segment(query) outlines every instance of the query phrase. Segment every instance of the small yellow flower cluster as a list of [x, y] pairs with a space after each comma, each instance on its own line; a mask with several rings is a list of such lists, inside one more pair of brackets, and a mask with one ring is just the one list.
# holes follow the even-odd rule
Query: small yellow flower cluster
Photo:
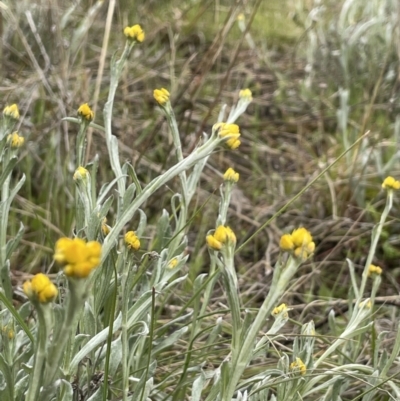
[[29, 298], [33, 300], [37, 300], [41, 303], [47, 303], [52, 301], [57, 297], [58, 291], [55, 285], [50, 281], [49, 277], [42, 273], [38, 273], [30, 280], [24, 282], [23, 287], [24, 292]]
[[228, 168], [224, 174], [223, 176], [224, 180], [224, 181], [228, 181], [233, 183], [237, 183], [239, 179], [239, 173], [235, 172], [236, 171], [232, 168]]
[[290, 234], [286, 234], [281, 237], [280, 242], [280, 248], [284, 251], [293, 252], [294, 256], [300, 258], [304, 260], [314, 252], [315, 248], [315, 244], [309, 231], [303, 227], [295, 230]]
[[389, 177], [386, 177], [382, 184], [382, 188], [388, 190], [399, 190], [400, 188], [400, 181], [396, 180], [391, 176], [387, 176]]
[[138, 251], [140, 248], [140, 241], [135, 232], [133, 231], [128, 231], [125, 235], [124, 239], [125, 241], [126, 246], [127, 244], [128, 249], [133, 249], [131, 250]]
[[245, 19], [245, 17], [243, 13], [241, 13], [237, 16], [237, 20], [240, 21]]
[[159, 105], [163, 106], [168, 102], [170, 97], [170, 93], [164, 88], [160, 88], [162, 89], [155, 89], [153, 92], [154, 99], [156, 100]]
[[21, 147], [24, 143], [25, 141], [24, 137], [21, 136], [17, 133], [19, 132], [13, 132], [13, 133], [8, 135], [7, 139], [7, 143], [10, 145], [11, 149], [17, 149]]
[[18, 120], [20, 117], [19, 110], [17, 104], [13, 104], [9, 106], [6, 106], [3, 111], [3, 116], [11, 118], [15, 120]]
[[124, 28], [124, 35], [129, 39], [135, 40], [135, 41], [139, 42], [143, 42], [144, 38], [145, 38], [145, 34], [143, 30], [140, 25], [137, 24], [130, 27], [128, 26]]
[[380, 276], [382, 273], [382, 268], [378, 266], [373, 265], [371, 264], [368, 269], [368, 277], [373, 276]]
[[101, 250], [101, 244], [96, 241], [91, 241], [87, 242], [79, 238], [70, 239], [65, 237], [59, 239], [56, 243], [54, 256], [54, 260], [60, 264], [65, 266], [64, 269], [64, 273], [69, 277], [80, 278], [84, 278], [88, 277], [92, 270], [96, 268], [100, 264]]
[[178, 262], [178, 258], [172, 258], [174, 259], [170, 260], [167, 267], [170, 269], [174, 269], [177, 266]]
[[76, 181], [80, 181], [84, 180], [89, 176], [89, 172], [84, 167], [80, 166], [76, 169], [76, 170], [73, 176], [73, 180]]
[[240, 90], [239, 95], [240, 98], [250, 101], [252, 100], [252, 93], [250, 89], [242, 89], [244, 90]]
[[302, 375], [305, 375], [306, 373], [306, 366], [301, 359], [297, 357], [295, 361], [290, 364], [290, 370], [298, 372]]
[[90, 122], [91, 121], [93, 121], [94, 117], [94, 113], [88, 104], [89, 103], [84, 103], [77, 109], [78, 116], [82, 117], [82, 119], [85, 119]]
[[282, 303], [282, 304], [274, 308], [271, 314], [275, 317], [282, 313], [284, 318], [288, 318], [288, 313], [289, 309], [285, 303]]
[[226, 144], [229, 148], [233, 150], [239, 147], [241, 143], [239, 139], [240, 135], [239, 126], [235, 124], [228, 124], [223, 122], [219, 122], [221, 123], [218, 123], [213, 126], [213, 130], [219, 130], [218, 134], [220, 138], [230, 137], [227, 139]]
[[214, 234], [207, 235], [206, 240], [208, 246], [213, 249], [218, 251], [226, 244], [236, 244], [236, 237], [234, 233], [230, 227], [220, 225], [215, 230]]

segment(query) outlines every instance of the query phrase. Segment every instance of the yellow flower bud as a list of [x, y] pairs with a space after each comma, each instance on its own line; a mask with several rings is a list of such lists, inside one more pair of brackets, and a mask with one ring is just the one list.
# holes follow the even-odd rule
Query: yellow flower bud
[[239, 95], [240, 98], [250, 101], [252, 100], [252, 93], [250, 89], [242, 89], [244, 90], [240, 90]]
[[399, 190], [400, 188], [400, 181], [396, 180], [391, 176], [387, 176], [389, 177], [386, 177], [382, 184], [382, 188], [388, 190]]
[[295, 361], [290, 364], [290, 370], [298, 372], [302, 375], [305, 375], [307, 370], [305, 365], [301, 359], [297, 357]]
[[312, 241], [312, 237], [309, 231], [303, 227], [298, 229], [297, 229], [292, 232], [292, 240], [294, 244], [295, 247], [301, 247], [305, 245], [307, 245]]
[[140, 248], [140, 241], [138, 237], [136, 235], [134, 231], [128, 231], [125, 235], [124, 239], [125, 241], [126, 246], [127, 244], [128, 249], [133, 249], [131, 250], [138, 251]]
[[163, 106], [169, 101], [170, 93], [164, 88], [160, 88], [162, 89], [155, 89], [153, 92], [154, 99], [158, 102], [159, 105]]
[[215, 239], [223, 244], [224, 244], [228, 241], [233, 242], [231, 243], [236, 243], [236, 237], [233, 231], [228, 227], [220, 225], [215, 231], [214, 236]]
[[224, 181], [228, 181], [233, 183], [237, 183], [239, 179], [239, 173], [235, 172], [236, 171], [232, 168], [228, 168], [226, 172], [225, 172], [223, 177], [224, 179]]
[[170, 260], [167, 267], [170, 269], [174, 269], [177, 266], [178, 262], [178, 258], [172, 258], [174, 259]]
[[24, 143], [25, 139], [23, 138], [25, 137], [19, 136], [18, 132], [13, 132], [12, 134], [8, 135], [7, 139], [7, 143], [10, 145], [11, 149], [17, 149], [21, 147]]
[[378, 276], [382, 274], [382, 268], [378, 266], [373, 265], [371, 264], [368, 269], [368, 277], [373, 276]]
[[206, 239], [207, 245], [211, 248], [215, 250], [220, 250], [223, 246], [229, 242], [230, 243], [235, 245], [236, 243], [236, 237], [234, 233], [231, 228], [225, 226], [219, 225], [216, 229], [213, 235], [207, 235]]
[[314, 252], [315, 248], [315, 244], [312, 239], [311, 233], [303, 227], [294, 230], [291, 234], [286, 234], [281, 237], [280, 242], [280, 247], [283, 251], [292, 252], [295, 257], [305, 260]]
[[83, 167], [81, 166], [77, 168], [73, 176], [73, 180], [75, 181], [79, 181], [86, 180], [89, 175], [89, 172]]
[[214, 131], [217, 130], [219, 131], [218, 134], [220, 138], [227, 138], [226, 143], [227, 147], [233, 150], [239, 147], [241, 141], [239, 140], [240, 134], [239, 130], [239, 126], [235, 124], [229, 124], [221, 122], [214, 125], [213, 128]]
[[283, 303], [282, 304], [274, 308], [271, 314], [275, 317], [280, 314], [282, 313], [284, 318], [286, 319], [288, 318], [288, 314], [289, 308], [285, 305], [287, 304]]
[[41, 303], [47, 303], [53, 301], [57, 297], [58, 293], [57, 287], [53, 284], [47, 276], [41, 273], [34, 275], [31, 281], [26, 281], [23, 285], [23, 289], [25, 293], [28, 297], [32, 299], [37, 300]]
[[293, 243], [292, 236], [289, 234], [283, 234], [280, 240], [280, 248], [284, 251], [290, 251], [294, 249], [294, 245]]
[[130, 27], [128, 26], [124, 28], [124, 35], [129, 39], [134, 40], [141, 43], [145, 38], [145, 34], [140, 25], [137, 24]]
[[20, 118], [19, 110], [17, 104], [13, 104], [9, 106], [6, 106], [3, 111], [3, 116], [8, 117], [12, 119], [17, 120]]
[[211, 248], [217, 251], [221, 249], [223, 244], [219, 241], [212, 235], [207, 235], [206, 238], [207, 245]]
[[89, 103], [84, 103], [79, 107], [77, 112], [79, 117], [80, 116], [83, 119], [85, 119], [90, 122], [91, 121], [93, 121], [94, 117], [94, 113], [88, 104]]
[[96, 268], [101, 263], [101, 244], [96, 241], [92, 241], [86, 242], [82, 239], [78, 238], [71, 239], [67, 238], [60, 238], [56, 243], [55, 252], [53, 257], [55, 261], [64, 266], [64, 273], [69, 277], [80, 278], [84, 278], [88, 277], [92, 270]]

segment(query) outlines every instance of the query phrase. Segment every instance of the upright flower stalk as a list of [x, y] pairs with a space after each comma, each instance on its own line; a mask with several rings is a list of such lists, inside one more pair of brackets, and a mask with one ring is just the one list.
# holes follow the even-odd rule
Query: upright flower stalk
[[75, 198], [76, 206], [76, 232], [79, 237], [85, 237], [85, 228], [88, 228], [89, 224], [89, 220], [94, 206], [92, 201], [90, 175], [88, 171], [83, 166], [79, 166], [74, 173], [73, 178], [76, 184], [76, 194]]
[[68, 279], [69, 285], [69, 292], [66, 303], [65, 313], [61, 327], [56, 330], [53, 340], [48, 350], [48, 356], [43, 376], [43, 394], [44, 399], [52, 394], [56, 378], [60, 373], [60, 369], [67, 342], [69, 341], [71, 335], [76, 329], [77, 322], [86, 298], [88, 290], [88, 278], [92, 271], [98, 267], [100, 263], [101, 251], [101, 244], [96, 241], [92, 241], [86, 242], [85, 240], [78, 238], [71, 239], [67, 238], [62, 238], [57, 241], [54, 256], [54, 260], [64, 267], [64, 272]]
[[363, 270], [361, 283], [358, 292], [356, 295], [356, 304], [358, 305], [361, 303], [365, 289], [368, 278], [370, 274], [370, 269], [382, 231], [384, 225], [386, 221], [390, 211], [393, 205], [393, 199], [394, 191], [400, 190], [400, 181], [396, 180], [393, 177], [389, 176], [382, 182], [382, 187], [386, 192], [386, 202], [385, 207], [381, 215], [379, 223], [373, 228], [371, 238], [371, 244], [369, 250], [368, 256]]
[[[153, 93], [154, 98], [163, 110], [165, 113], [172, 137], [176, 155], [177, 161], [180, 162], [184, 159], [182, 149], [182, 145], [178, 127], [175, 116], [170, 101], [170, 92], [164, 88], [160, 89], [155, 89]], [[186, 171], [182, 171], [179, 175], [181, 183], [181, 189], [182, 195], [180, 198], [180, 205], [179, 216], [176, 223], [175, 232], [171, 243], [169, 247], [171, 257], [176, 255], [174, 251], [179, 245], [186, 234], [184, 230], [188, 217], [188, 205], [191, 200], [190, 193], [187, 182]]]
[[224, 182], [220, 187], [220, 194], [221, 198], [219, 206], [219, 213], [217, 221], [217, 225], [222, 225], [226, 224], [227, 215], [230, 203], [232, 193], [234, 185], [239, 181], [239, 174], [234, 169], [230, 167], [226, 171], [223, 176]]
[[37, 338], [34, 357], [34, 361], [32, 373], [30, 377], [28, 389], [26, 397], [26, 401], [37, 401], [42, 381], [41, 379], [48, 352], [49, 338], [53, 325], [53, 312], [51, 303], [57, 296], [58, 290], [45, 274], [39, 273], [31, 280], [26, 281], [23, 286], [24, 291], [35, 307], [37, 313], [38, 321]]
[[134, 253], [140, 249], [140, 240], [134, 231], [128, 231], [124, 237], [124, 249], [123, 254], [125, 263], [122, 270], [121, 283], [121, 287], [122, 291], [121, 296], [122, 301], [121, 308], [122, 317], [121, 330], [122, 354], [122, 400], [127, 401], [129, 392], [129, 347], [128, 324], [128, 320], [129, 300], [131, 292], [130, 283], [131, 282], [130, 278], [135, 274], [134, 269], [135, 264]]
[[84, 157], [85, 157], [86, 141], [86, 133], [88, 128], [90, 124], [94, 119], [94, 113], [88, 104], [89, 103], [84, 103], [78, 108], [77, 112], [80, 122], [79, 130], [76, 141], [76, 167], [84, 166], [85, 162]]
[[121, 211], [126, 207], [122, 203], [122, 202], [126, 188], [126, 178], [123, 173], [118, 154], [118, 140], [112, 133], [112, 127], [113, 107], [115, 95], [122, 72], [126, 62], [133, 48], [137, 43], [141, 43], [144, 39], [145, 35], [140, 25], [134, 25], [134, 26], [124, 28], [124, 34], [127, 39], [122, 55], [118, 60], [112, 59], [111, 64], [111, 80], [110, 82], [108, 98], [103, 110], [104, 124], [106, 141], [111, 167], [117, 181], [119, 200], [121, 207], [117, 209]]
[[19, 110], [17, 104], [13, 104], [4, 108], [0, 142], [4, 146], [0, 150], [1, 157], [2, 173], [0, 177], [1, 194], [0, 215], [0, 270], [1, 286], [7, 299], [12, 299], [12, 288], [9, 267], [9, 256], [7, 253], [7, 239], [8, 217], [12, 201], [25, 181], [24, 174], [12, 190], [10, 186], [12, 171], [18, 160], [18, 153], [20, 148], [24, 143], [24, 138], [17, 133], [19, 132], [13, 132], [14, 125], [20, 118]]
[[[246, 335], [238, 347], [232, 347], [232, 362], [230, 368], [230, 374], [227, 386], [221, 401], [231, 401], [236, 389], [238, 383], [244, 371], [250, 362], [256, 349], [256, 345], [255, 341], [268, 316], [269, 316], [276, 306], [277, 301], [281, 298], [294, 274], [303, 261], [303, 252], [299, 255], [291, 254], [285, 262], [279, 261], [275, 267], [271, 286], [271, 290], [266, 297], [253, 322], [247, 331]], [[301, 242], [305, 244], [313, 242], [311, 235], [306, 229], [299, 229], [302, 236]]]

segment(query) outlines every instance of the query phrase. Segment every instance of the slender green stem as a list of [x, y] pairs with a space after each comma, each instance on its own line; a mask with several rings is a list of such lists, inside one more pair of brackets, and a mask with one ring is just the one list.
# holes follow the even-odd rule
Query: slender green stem
[[30, 380], [28, 390], [26, 397], [26, 401], [36, 401], [38, 398], [39, 391], [42, 384], [43, 372], [43, 368], [46, 358], [46, 346], [48, 339], [48, 333], [50, 329], [51, 322], [48, 315], [51, 313], [49, 304], [38, 304], [37, 302], [36, 306], [38, 321], [37, 341], [32, 374], [30, 376]]
[[108, 391], [108, 376], [110, 360], [112, 340], [113, 334], [113, 327], [115, 316], [115, 312], [117, 300], [118, 288], [118, 273], [115, 264], [113, 265], [114, 271], [114, 293], [112, 298], [112, 302], [110, 314], [109, 327], [109, 331], [107, 339], [107, 344], [106, 357], [104, 374], [105, 380], [104, 379], [103, 397], [103, 401], [107, 401]]
[[77, 324], [86, 295], [86, 284], [83, 280], [77, 279], [70, 282], [70, 291], [67, 303], [66, 312], [62, 326], [58, 331], [54, 339], [50, 348], [45, 370], [44, 384], [45, 390], [44, 394], [48, 395], [51, 390], [45, 388], [53, 385], [56, 377], [60, 374], [61, 361], [63, 357], [66, 345], [72, 333], [76, 330]]
[[76, 141], [76, 168], [80, 167], [80, 166], [84, 167], [85, 148], [86, 146], [85, 142], [86, 138], [86, 132], [89, 125], [89, 121], [85, 120], [87, 121], [81, 121], [80, 124], [79, 130]]
[[[1, 279], [1, 283], [7, 298], [12, 299], [12, 286], [8, 268], [6, 250], [7, 252], [7, 236], [8, 220], [10, 205], [10, 191], [11, 171], [10, 173], [4, 182], [1, 189], [0, 222], [0, 259]], [[7, 166], [10, 160], [11, 152], [6, 150], [6, 154], [3, 161], [3, 166]]]
[[[175, 250], [181, 242], [185, 234], [184, 228], [187, 224], [188, 206], [190, 201], [189, 197], [189, 193], [187, 183], [186, 170], [180, 172], [179, 175], [181, 183], [182, 199], [180, 206], [179, 218], [178, 223], [175, 229], [175, 235], [173, 240], [169, 246], [169, 252], [171, 256], [173, 255]], [[180, 138], [179, 131], [174, 113], [170, 103], [168, 102], [165, 108], [166, 115], [169, 126], [171, 131], [176, 154], [178, 162], [184, 161], [183, 160], [182, 146]]]
[[147, 379], [150, 365], [151, 361], [152, 352], [151, 351], [151, 344], [153, 343], [154, 333], [155, 308], [155, 289], [153, 286], [152, 291], [152, 301], [151, 306], [150, 323], [150, 327], [149, 338], [148, 340], [150, 345], [148, 349], [149, 349], [148, 354], [147, 364], [145, 372], [143, 378], [144, 379], [142, 392], [141, 394], [140, 401], [143, 401], [143, 399], [145, 392]]
[[123, 391], [122, 400], [127, 401], [128, 399], [129, 387], [129, 366], [128, 362], [129, 356], [128, 331], [128, 321], [129, 299], [130, 291], [128, 279], [128, 274], [133, 264], [130, 258], [127, 257], [127, 253], [125, 250], [125, 260], [128, 260], [129, 262], [125, 264], [121, 279], [121, 284], [122, 292], [121, 296], [122, 302], [121, 310], [122, 314], [121, 333], [122, 351], [122, 387]]
[[290, 257], [287, 264], [281, 273], [279, 267], [273, 274], [280, 274], [276, 284], [277, 285], [272, 287], [262, 305], [242, 344], [235, 362], [232, 364], [231, 373], [226, 393], [221, 401], [231, 401], [236, 389], [238, 383], [245, 369], [252, 358], [255, 341], [260, 330], [263, 326], [267, 317], [275, 306], [277, 301], [282, 295], [286, 289], [289, 282], [298, 268], [300, 262], [296, 259]]
[[117, 185], [120, 198], [122, 200], [125, 192], [125, 179], [120, 178], [124, 176], [123, 174], [118, 155], [117, 143], [117, 139], [112, 133], [112, 123], [113, 107], [115, 95], [118, 85], [122, 70], [127, 60], [135, 42], [129, 43], [127, 41], [123, 53], [118, 61], [112, 60], [111, 79], [108, 98], [103, 111], [106, 142], [110, 159], [110, 164], [116, 178], [118, 178]]
[[393, 190], [388, 190], [387, 194], [386, 203], [385, 207], [381, 215], [380, 221], [374, 228], [372, 232], [372, 240], [362, 276], [362, 279], [357, 299], [356, 306], [358, 306], [362, 300], [363, 295], [365, 290], [366, 284], [368, 277], [368, 271], [374, 257], [378, 242], [380, 238], [383, 226], [392, 207], [393, 203]]

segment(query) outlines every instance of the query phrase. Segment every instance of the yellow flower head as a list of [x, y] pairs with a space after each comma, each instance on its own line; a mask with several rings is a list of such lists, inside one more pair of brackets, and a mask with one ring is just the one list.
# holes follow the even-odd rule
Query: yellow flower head
[[73, 176], [73, 180], [75, 181], [79, 181], [86, 180], [89, 175], [89, 171], [84, 168], [85, 167], [79, 166], [76, 170]]
[[280, 240], [280, 248], [284, 251], [290, 251], [294, 249], [294, 244], [292, 238], [293, 237], [289, 234], [283, 234]]
[[7, 143], [9, 144], [12, 149], [17, 149], [21, 147], [24, 143], [25, 139], [16, 132], [12, 132], [14, 133], [8, 135], [7, 139]]
[[206, 239], [207, 245], [211, 248], [215, 250], [220, 250], [223, 246], [227, 244], [231, 244], [236, 245], [236, 237], [234, 233], [230, 227], [220, 225], [216, 229], [213, 235], [207, 235]]
[[236, 171], [232, 168], [228, 168], [226, 172], [225, 172], [223, 177], [224, 179], [224, 181], [228, 181], [233, 183], [237, 183], [239, 179], [239, 173], [235, 172]]
[[303, 260], [307, 259], [315, 250], [315, 244], [309, 231], [303, 227], [294, 230], [291, 234], [286, 234], [281, 237], [280, 242], [280, 248], [284, 251], [289, 252], [293, 252], [294, 256]]
[[37, 300], [41, 303], [46, 303], [50, 302], [54, 300], [58, 294], [57, 288], [50, 280], [45, 274], [39, 273], [34, 276], [31, 280], [26, 281], [23, 285], [23, 289], [26, 295], [33, 300]]
[[101, 258], [101, 244], [96, 241], [91, 241], [87, 242], [82, 239], [78, 238], [71, 239], [67, 238], [60, 238], [56, 243], [54, 257], [55, 261], [64, 266], [64, 273], [69, 277], [80, 278], [84, 278], [88, 277], [92, 270], [96, 268], [100, 264]]
[[207, 245], [214, 250], [218, 250], [217, 251], [221, 249], [223, 244], [217, 240], [216, 240], [214, 236], [210, 234], [211, 235], [207, 235], [206, 238]]
[[250, 89], [242, 89], [244, 90], [240, 90], [239, 95], [240, 98], [243, 99], [250, 101], [252, 100], [252, 93]]
[[272, 315], [275, 317], [282, 313], [284, 318], [287, 319], [288, 317], [288, 313], [289, 309], [285, 303], [282, 303], [282, 304], [274, 308], [272, 312]]
[[140, 25], [137, 24], [130, 27], [128, 26], [124, 28], [124, 34], [128, 39], [133, 40], [134, 40], [141, 43], [145, 38], [145, 34]]
[[295, 361], [290, 364], [290, 370], [296, 372], [300, 373], [301, 375], [305, 375], [307, 370], [305, 365], [301, 359], [297, 357]]
[[170, 93], [164, 88], [160, 88], [162, 89], [155, 89], [153, 92], [154, 99], [158, 102], [159, 105], [163, 106], [168, 102], [170, 97]]
[[242, 13], [241, 13], [237, 16], [237, 20], [240, 21], [244, 20], [245, 18], [244, 14]]
[[170, 260], [167, 267], [170, 269], [174, 269], [178, 264], [178, 258], [172, 258], [174, 259]]
[[124, 239], [125, 241], [126, 246], [127, 244], [128, 249], [133, 249], [131, 250], [138, 251], [140, 248], [140, 241], [138, 237], [136, 235], [134, 231], [128, 231], [125, 235]]
[[85, 119], [90, 122], [91, 121], [93, 121], [94, 117], [94, 113], [88, 104], [89, 103], [84, 103], [79, 107], [77, 112], [79, 117], [80, 116], [83, 119]]
[[387, 176], [389, 177], [386, 177], [382, 184], [382, 188], [388, 190], [399, 190], [400, 188], [400, 181], [396, 180], [391, 176]]
[[368, 277], [373, 276], [380, 276], [382, 273], [382, 268], [378, 266], [373, 265], [371, 264], [368, 269]]
[[12, 119], [17, 120], [20, 118], [19, 110], [17, 104], [13, 104], [9, 106], [6, 106], [3, 111], [3, 116], [8, 117]]
[[227, 137], [226, 144], [229, 148], [233, 150], [239, 147], [241, 143], [239, 139], [240, 135], [239, 126], [235, 124], [229, 124], [221, 122], [222, 123], [218, 123], [213, 126], [213, 131], [218, 130], [218, 134], [220, 138], [224, 138]]

